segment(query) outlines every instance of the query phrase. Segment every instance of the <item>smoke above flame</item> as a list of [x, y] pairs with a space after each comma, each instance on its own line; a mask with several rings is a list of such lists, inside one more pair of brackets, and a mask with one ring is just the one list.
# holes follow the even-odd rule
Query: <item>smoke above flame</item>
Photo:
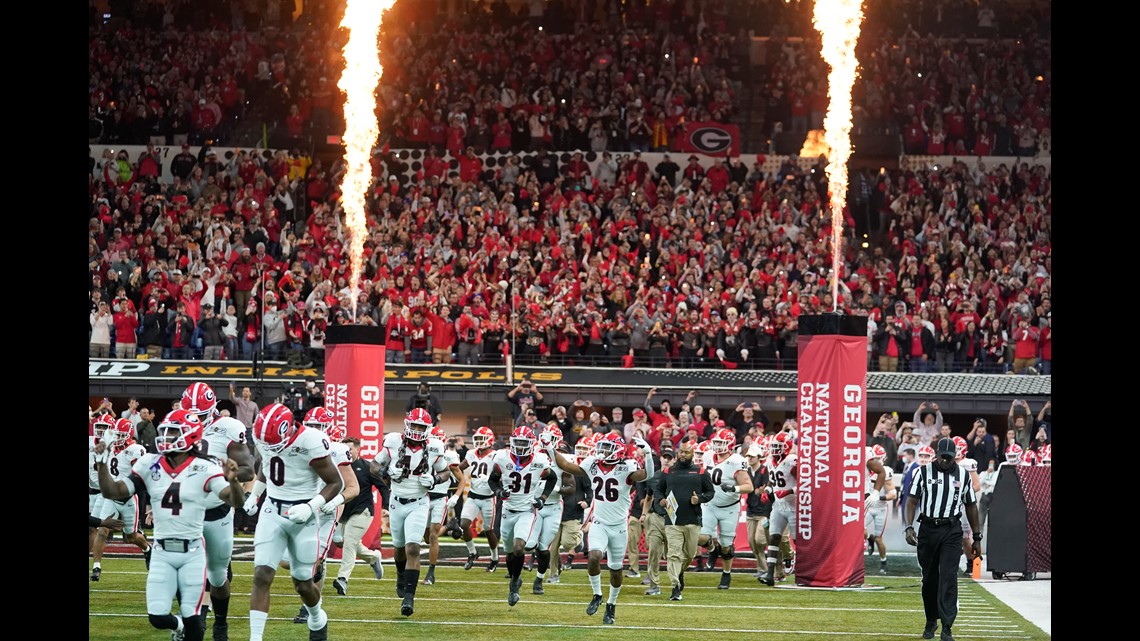
[[346, 65], [337, 85], [345, 95], [344, 109], [345, 125], [344, 135], [346, 171], [339, 187], [341, 203], [344, 210], [350, 263], [350, 288], [352, 292], [353, 318], [355, 319], [360, 280], [363, 273], [363, 250], [367, 232], [365, 200], [372, 178], [370, 158], [379, 136], [375, 92], [383, 72], [379, 59], [378, 37], [383, 13], [393, 5], [396, 0], [348, 0], [340, 26], [350, 31], [349, 39], [343, 50]]
[[855, 51], [863, 15], [860, 0], [815, 0], [813, 22], [815, 28], [821, 35], [821, 54], [830, 67], [828, 78], [829, 105], [824, 120], [825, 143], [829, 149], [826, 171], [829, 182], [829, 199], [832, 216], [832, 276], [833, 312], [837, 308], [839, 299], [838, 285], [841, 272], [843, 211], [848, 183], [848, 163], [851, 153], [850, 133], [852, 126], [851, 90], [857, 74], [857, 62]]

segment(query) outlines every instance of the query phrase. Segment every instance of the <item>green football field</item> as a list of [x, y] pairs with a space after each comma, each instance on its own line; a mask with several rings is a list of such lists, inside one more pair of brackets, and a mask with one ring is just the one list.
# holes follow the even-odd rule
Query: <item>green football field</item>
[[[394, 567], [387, 561], [385, 578], [377, 582], [368, 566], [357, 564], [346, 596], [337, 595], [329, 580], [323, 604], [330, 617], [329, 639], [344, 641], [451, 639], [469, 641], [594, 639], [699, 640], [710, 634], [720, 639], [776, 640], [801, 639], [919, 639], [924, 620], [917, 576], [869, 576], [866, 583], [886, 589], [863, 591], [805, 590], [763, 586], [747, 572], [734, 573], [731, 589], [717, 590], [720, 572], [687, 572], [682, 602], [670, 602], [667, 574], [661, 596], [646, 596], [639, 579], [626, 578], [618, 602], [615, 626], [602, 625], [603, 608], [593, 617], [584, 613], [591, 594], [585, 568], [564, 572], [561, 585], [547, 585], [545, 596], [531, 594], [534, 572], [524, 572], [522, 599], [514, 608], [506, 604], [508, 585], [502, 565], [494, 574], [484, 572], [485, 560], [468, 572], [459, 567], [437, 567], [435, 585], [418, 587], [413, 617], [399, 616], [400, 600], [395, 594]], [[140, 558], [104, 558], [102, 580], [89, 583], [89, 638], [93, 641], [168, 639], [170, 632], [153, 629], [146, 620], [144, 564]], [[960, 613], [953, 632], [956, 639], [1018, 639], [1043, 640], [1051, 638], [972, 581], [960, 577]], [[265, 640], [307, 640], [307, 626], [291, 622], [300, 604], [286, 573], [280, 573], [273, 584], [269, 617], [264, 636]], [[234, 560], [229, 637], [234, 641], [248, 640], [248, 602], [252, 576], [252, 562]], [[608, 581], [603, 580], [603, 596], [608, 595]], [[329, 564], [334, 577], [337, 565]]]

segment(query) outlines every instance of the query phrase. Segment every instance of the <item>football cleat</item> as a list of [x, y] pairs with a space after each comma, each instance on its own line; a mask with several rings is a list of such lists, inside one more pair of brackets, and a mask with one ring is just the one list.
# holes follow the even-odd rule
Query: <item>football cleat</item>
[[496, 558], [491, 560], [488, 564], [487, 569], [486, 567], [486, 572], [494, 572], [499, 564], [499, 559]]
[[532, 592], [537, 595], [544, 595], [543, 580], [541, 577], [536, 577], [534, 581], [533, 586]]
[[772, 572], [768, 571], [763, 574], [760, 578], [759, 581], [769, 586], [774, 586], [775, 582]]
[[377, 580], [383, 579], [384, 575], [384, 567], [382, 562], [382, 558], [378, 555], [376, 560], [370, 564], [370, 568], [371, 567]]
[[673, 586], [671, 594], [669, 598], [672, 601], [678, 601], [682, 600], [682, 594], [680, 586]]
[[338, 577], [333, 581], [333, 586], [338, 594], [342, 596], [347, 596], [347, 581], [342, 577]]
[[421, 582], [422, 585], [434, 585], [435, 581], [434, 572], [430, 570], [429, 571]]
[[101, 572], [101, 567], [94, 567], [92, 570], [90, 580], [94, 582], [100, 580]]
[[299, 613], [292, 619], [295, 624], [307, 623], [309, 618], [309, 614], [307, 609], [303, 604], [300, 608]]
[[605, 613], [603, 617], [603, 624], [615, 624], [616, 604], [610, 603], [606, 603]]
[[464, 570], [470, 570], [473, 566], [477, 558], [477, 553], [469, 553], [466, 561], [464, 565]]
[[519, 591], [521, 588], [522, 581], [521, 576], [517, 578], [512, 578], [509, 584], [508, 605], [513, 607], [520, 599]]
[[717, 589], [729, 589], [731, 581], [731, 573], [726, 572], [722, 572], [721, 579]]
[[595, 614], [602, 603], [603, 598], [601, 594], [594, 594], [592, 598], [586, 609], [586, 614], [591, 616]]
[[401, 615], [406, 617], [411, 616], [414, 612], [414, 598], [411, 594], [404, 596], [401, 606]]

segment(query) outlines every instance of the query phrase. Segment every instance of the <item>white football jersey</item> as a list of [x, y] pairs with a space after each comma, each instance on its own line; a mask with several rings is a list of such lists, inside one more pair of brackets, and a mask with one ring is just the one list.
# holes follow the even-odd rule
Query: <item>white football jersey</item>
[[[796, 458], [795, 454], [789, 454], [776, 466], [772, 473], [772, 479], [771, 484], [774, 491], [785, 490], [796, 490]], [[785, 508], [790, 509], [794, 509], [795, 494], [789, 494], [776, 499], [775, 505], [781, 505]]]
[[[227, 460], [229, 444], [236, 442], [245, 445], [247, 438], [245, 426], [235, 418], [222, 416], [217, 418], [203, 430], [203, 438], [198, 447], [202, 453], [216, 458], [222, 461]], [[207, 508], [211, 509], [221, 506], [224, 502], [215, 496], [207, 499]]]
[[469, 483], [470, 491], [482, 495], [491, 495], [492, 491], [488, 482], [495, 452], [494, 448], [486, 448], [481, 455], [473, 448], [467, 450], [465, 458], [468, 464]]
[[976, 474], [978, 467], [977, 461], [971, 458], [966, 457], [956, 462], [963, 467], [969, 472], [973, 472]]
[[260, 442], [256, 443], [262, 458], [262, 472], [267, 482], [267, 497], [281, 501], [298, 501], [312, 499], [324, 485], [316, 470], [309, 464], [313, 461], [331, 455], [331, 445], [326, 434], [318, 430], [303, 427], [298, 429], [290, 443], [282, 451], [274, 453], [265, 448]]
[[510, 452], [508, 447], [495, 452], [492, 465], [500, 470], [502, 486], [512, 494], [502, 503], [504, 508], [514, 510], [523, 510], [530, 509], [533, 498], [540, 495], [545, 486], [546, 480], [541, 477], [543, 471], [554, 467], [545, 453], [533, 452], [528, 463], [520, 464]]
[[[885, 510], [886, 506], [886, 500], [889, 485], [893, 480], [894, 472], [891, 467], [884, 465], [884, 483], [882, 487], [879, 491], [879, 502], [872, 505], [872, 509], [880, 508]], [[867, 484], [865, 492], [872, 492], [878, 477], [878, 473], [871, 472], [867, 474]]]
[[[221, 467], [212, 459], [190, 456], [177, 468], [173, 468], [163, 454], [144, 454], [134, 465], [132, 472], [144, 485], [149, 496], [153, 515], [155, 539], [173, 538], [194, 540], [202, 537], [207, 496], [215, 496], [228, 486]], [[127, 482], [133, 495], [135, 489], [135, 483]]]
[[99, 490], [100, 488], [96, 464], [95, 446], [97, 442], [94, 436], [89, 436], [89, 489]]
[[631, 494], [633, 483], [629, 477], [641, 467], [633, 459], [625, 459], [612, 466], [608, 470], [603, 468], [603, 463], [592, 454], [579, 465], [586, 473], [591, 485], [593, 494], [592, 509], [592, 521], [605, 525], [622, 525], [627, 524], [632, 501]]
[[732, 451], [722, 462], [716, 462], [715, 455], [710, 454], [704, 469], [709, 473], [715, 489], [714, 497], [709, 504], [716, 506], [726, 506], [732, 503], [740, 503], [740, 494], [735, 492], [726, 492], [720, 488], [721, 483], [728, 482], [735, 484], [735, 473], [741, 470], [748, 471], [747, 459]]
[[[352, 461], [348, 445], [342, 442], [330, 442], [330, 454], [332, 462], [338, 469], [338, 475], [340, 466], [351, 465]], [[318, 482], [319, 490], [324, 488], [325, 483], [322, 479]]]
[[137, 460], [146, 454], [145, 448], [141, 445], [137, 443], [132, 443], [117, 453], [113, 453], [108, 464], [108, 470], [114, 479], [128, 483], [132, 468]]
[[382, 449], [375, 459], [383, 472], [390, 477], [391, 495], [401, 498], [417, 498], [425, 496], [428, 490], [420, 482], [419, 477], [424, 474], [432, 475], [447, 469], [447, 461], [437, 439], [428, 439], [424, 446], [416, 447], [407, 447], [404, 443], [403, 432], [393, 432], [385, 434]]
[[246, 427], [234, 417], [223, 416], [217, 418], [203, 430], [203, 438], [199, 446], [201, 452], [222, 460], [226, 460], [229, 445], [234, 442], [245, 445], [247, 441]]

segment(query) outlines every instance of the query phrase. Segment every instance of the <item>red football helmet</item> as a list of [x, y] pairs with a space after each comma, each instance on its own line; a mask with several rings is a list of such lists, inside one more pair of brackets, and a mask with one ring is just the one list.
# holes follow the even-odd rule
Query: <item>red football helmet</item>
[[116, 420], [112, 414], [105, 413], [96, 417], [93, 424], [94, 435], [96, 443], [102, 439], [105, 431], [113, 428]]
[[447, 437], [444, 431], [440, 425], [434, 425], [429, 430], [429, 437], [442, 441], [446, 441]]
[[297, 430], [292, 411], [284, 405], [277, 403], [273, 403], [262, 409], [254, 420], [253, 435], [256, 442], [269, 451], [275, 453], [284, 450], [292, 439]]
[[735, 447], [736, 441], [735, 433], [731, 429], [724, 428], [716, 431], [710, 440], [709, 448], [713, 453], [718, 454], [728, 453]]
[[952, 439], [956, 447], [956, 452], [955, 456], [956, 460], [962, 460], [966, 455], [968, 444], [964, 437], [958, 436], [954, 436]]
[[196, 382], [187, 387], [182, 396], [180, 403], [180, 408], [197, 414], [203, 425], [208, 426], [218, 417], [217, 398], [211, 386], [202, 382]]
[[333, 422], [328, 424], [325, 432], [333, 442], [342, 442], [347, 436], [347, 430], [343, 425], [336, 422]]
[[318, 406], [310, 410], [305, 416], [301, 424], [308, 428], [312, 428], [323, 432], [327, 432], [328, 426], [332, 424], [334, 420], [333, 415], [323, 406]]
[[708, 451], [710, 446], [710, 441], [706, 440], [698, 443], [694, 446], [694, 451], [696, 455], [702, 455]]
[[558, 426], [556, 422], [550, 422], [547, 426], [543, 433], [544, 434], [549, 434], [548, 440], [553, 448], [557, 449], [563, 440], [563, 434]]
[[164, 454], [188, 451], [201, 441], [204, 427], [198, 415], [190, 411], [178, 409], [167, 414], [158, 425], [155, 443], [158, 452]]
[[116, 451], [120, 450], [128, 444], [135, 435], [135, 427], [129, 418], [120, 418], [115, 423], [112, 429], [114, 436], [113, 446]]
[[1051, 466], [1051, 444], [1045, 444], [1041, 449], [1039, 455], [1039, 464], [1045, 466]]
[[1017, 464], [1020, 460], [1024, 449], [1018, 443], [1011, 443], [1006, 449], [1005, 454], [1006, 462], [1013, 464]]
[[535, 440], [534, 432], [528, 427], [524, 425], [520, 425], [514, 429], [509, 439], [510, 452], [520, 458], [528, 456], [532, 453]]
[[575, 455], [579, 457], [580, 460], [590, 456], [593, 452], [593, 445], [598, 435], [596, 434], [592, 434], [583, 437], [578, 440], [575, 445]]
[[876, 444], [869, 448], [870, 452], [869, 457], [881, 461], [886, 457], [886, 451], [880, 444]]
[[754, 441], [754, 443], [758, 451], [758, 457], [762, 461], [770, 456], [769, 437], [762, 435]]
[[476, 450], [483, 450], [491, 447], [495, 439], [495, 433], [487, 426], [482, 426], [476, 430], [473, 436], [474, 445]]
[[1035, 466], [1038, 462], [1038, 458], [1036, 452], [1030, 449], [1025, 449], [1022, 453], [1020, 457], [1019, 465], [1028, 466]]
[[773, 460], [777, 462], [781, 461], [789, 455], [794, 450], [794, 438], [790, 432], [784, 431], [780, 431], [772, 437], [769, 446], [771, 450]]
[[433, 423], [429, 413], [423, 408], [415, 408], [408, 412], [404, 421], [405, 428], [404, 433], [405, 438], [411, 441], [422, 443], [426, 441], [428, 432]]
[[918, 449], [917, 457], [920, 464], [924, 465], [930, 462], [935, 456], [935, 452], [933, 448], [928, 445], [925, 445]]
[[617, 463], [625, 453], [626, 445], [624, 438], [616, 433], [610, 432], [599, 438], [594, 446], [595, 455], [604, 462], [609, 463]]

